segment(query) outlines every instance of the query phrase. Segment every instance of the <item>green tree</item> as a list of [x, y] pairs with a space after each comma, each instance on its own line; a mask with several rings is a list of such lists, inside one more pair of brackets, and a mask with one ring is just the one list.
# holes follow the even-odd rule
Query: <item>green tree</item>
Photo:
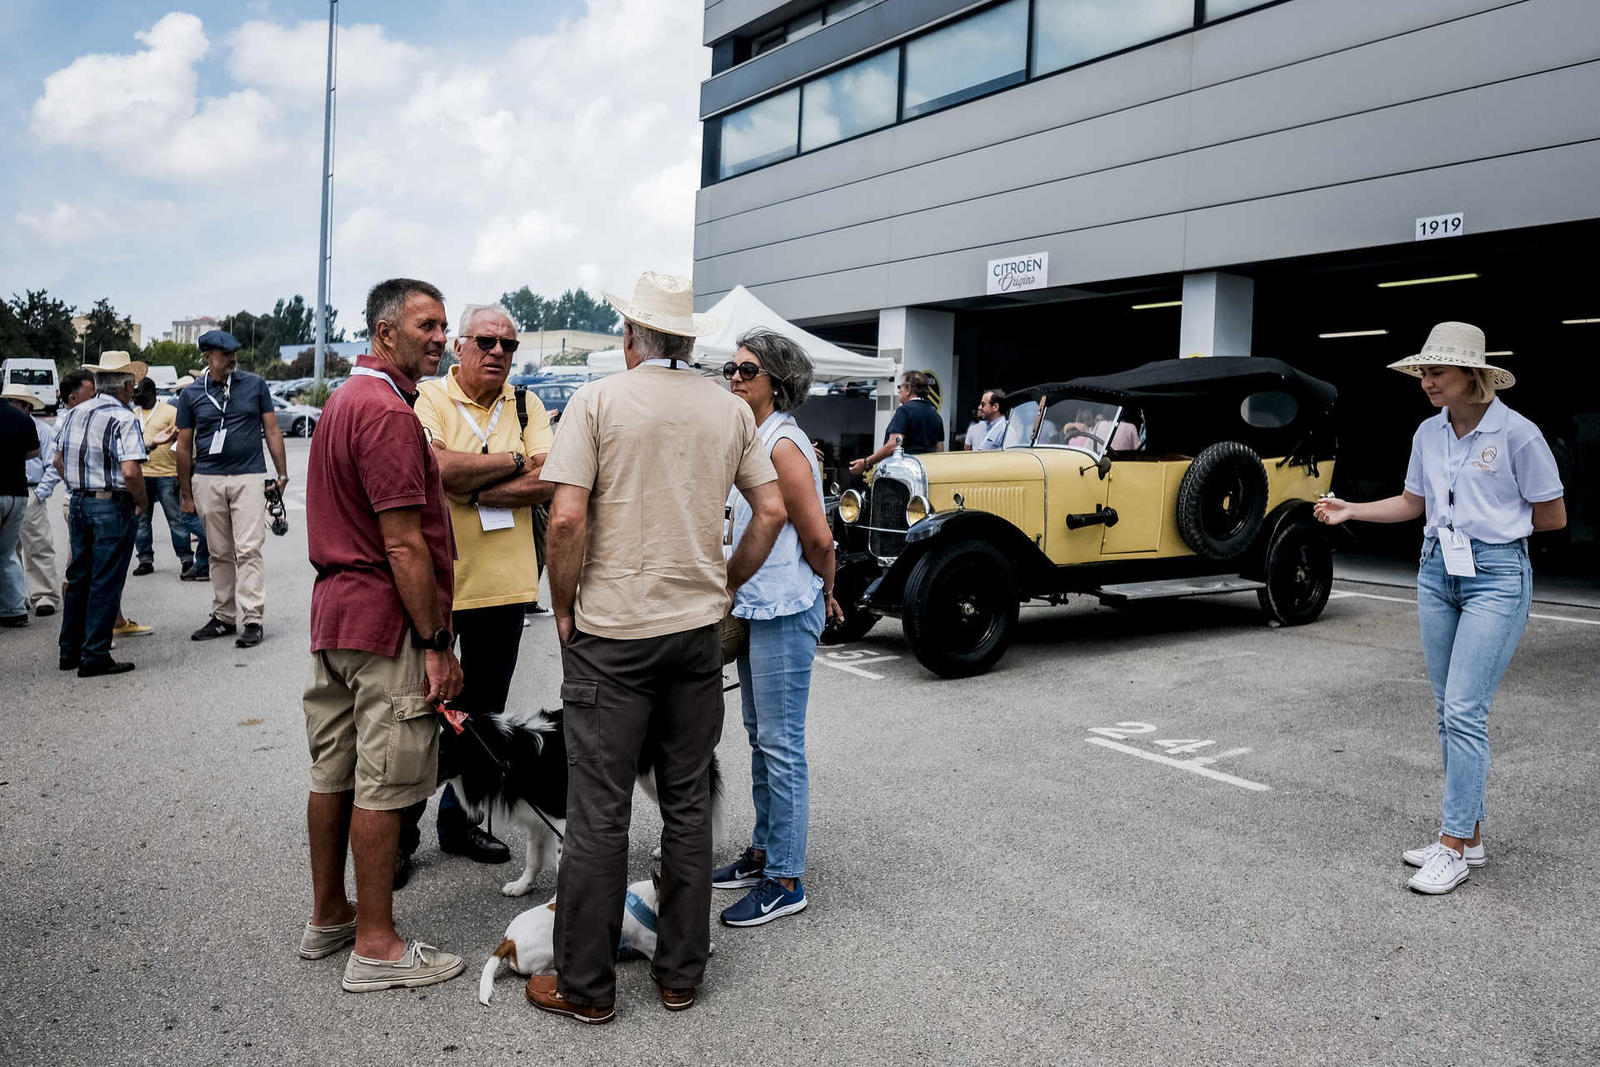
[[72, 322], [74, 308], [61, 300], [52, 298], [43, 290], [27, 290], [24, 296], [13, 295], [9, 302], [9, 309], [15, 321], [15, 329], [20, 329], [20, 346], [29, 350], [26, 354], [39, 358], [52, 359], [63, 372], [79, 365], [81, 352]]
[[[308, 347], [301, 351], [294, 360], [286, 364], [287, 371], [282, 377], [289, 379], [313, 376], [314, 370], [315, 347]], [[329, 351], [325, 359], [325, 368], [324, 372], [326, 377], [339, 377], [348, 376], [351, 365], [349, 361]]]
[[190, 373], [201, 364], [198, 347], [193, 344], [176, 342], [168, 340], [151, 341], [143, 347], [138, 355], [140, 359], [150, 365], [169, 365], [177, 369], [180, 376]]
[[28, 343], [24, 327], [9, 303], [0, 301], [0, 358], [38, 358]]
[[547, 319], [551, 312], [550, 303], [541, 296], [532, 292], [526, 285], [516, 291], [503, 293], [499, 301], [512, 315], [519, 329], [526, 331], [533, 331], [551, 328], [547, 323]]
[[98, 299], [86, 316], [87, 320], [80, 347], [85, 361], [96, 360], [103, 351], [127, 351], [133, 347], [131, 318], [118, 315], [108, 298]]
[[555, 299], [546, 298], [532, 292], [526, 285], [516, 291], [503, 293], [500, 301], [511, 313], [519, 328], [524, 331], [565, 329], [620, 333], [620, 319], [609, 305], [580, 288], [567, 290]]

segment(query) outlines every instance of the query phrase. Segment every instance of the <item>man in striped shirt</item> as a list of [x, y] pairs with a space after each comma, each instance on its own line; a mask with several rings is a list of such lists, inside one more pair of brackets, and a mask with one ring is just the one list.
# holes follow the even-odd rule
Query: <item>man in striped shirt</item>
[[70, 493], [69, 520], [70, 555], [59, 645], [61, 670], [77, 669], [79, 678], [130, 672], [135, 664], [115, 662], [110, 655], [111, 639], [134, 546], [136, 517], [148, 506], [140, 463], [148, 458], [138, 420], [129, 407], [135, 380], [145, 372], [144, 364], [130, 361], [126, 353], [108, 352], [101, 355], [100, 363], [83, 368], [95, 374], [97, 396], [70, 409], [57, 424], [53, 460]]

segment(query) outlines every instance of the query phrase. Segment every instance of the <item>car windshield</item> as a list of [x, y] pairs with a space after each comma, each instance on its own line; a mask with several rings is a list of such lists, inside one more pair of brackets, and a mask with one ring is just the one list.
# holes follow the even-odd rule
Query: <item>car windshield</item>
[[1111, 445], [1121, 426], [1121, 408], [1116, 404], [1100, 400], [1069, 397], [1049, 402], [1040, 416], [1039, 404], [1030, 400], [1017, 405], [1011, 410], [1006, 443], [1007, 447], [1048, 446], [1077, 448], [1098, 457]]

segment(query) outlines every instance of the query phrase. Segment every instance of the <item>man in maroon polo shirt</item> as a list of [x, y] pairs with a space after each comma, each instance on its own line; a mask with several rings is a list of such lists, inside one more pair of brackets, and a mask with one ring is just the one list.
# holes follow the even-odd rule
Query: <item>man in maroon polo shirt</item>
[[[307, 485], [309, 557], [317, 572], [311, 604], [311, 674], [303, 698], [312, 763], [308, 818], [314, 906], [298, 952], [312, 960], [355, 944], [341, 984], [350, 993], [426, 985], [451, 979], [463, 970], [461, 957], [397, 935], [391, 903], [401, 809], [434, 793], [439, 732], [434, 707], [458, 694], [463, 680], [450, 633], [454, 546], [437, 460], [412, 409], [418, 379], [435, 371], [445, 345], [445, 309], [440, 291], [425, 282], [395, 278], [372, 288], [365, 308], [372, 355], [360, 357], [348, 382], [328, 400], [312, 445]], [[346, 847], [353, 854], [359, 907], [348, 902], [344, 878]]]

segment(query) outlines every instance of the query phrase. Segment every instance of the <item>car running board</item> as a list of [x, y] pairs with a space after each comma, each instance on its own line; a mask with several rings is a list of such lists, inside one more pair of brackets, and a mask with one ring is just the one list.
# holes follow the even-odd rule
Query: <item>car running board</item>
[[1265, 587], [1265, 583], [1235, 575], [1223, 575], [1105, 585], [1092, 591], [1102, 602], [1117, 603], [1128, 601], [1219, 594], [1258, 590]]

